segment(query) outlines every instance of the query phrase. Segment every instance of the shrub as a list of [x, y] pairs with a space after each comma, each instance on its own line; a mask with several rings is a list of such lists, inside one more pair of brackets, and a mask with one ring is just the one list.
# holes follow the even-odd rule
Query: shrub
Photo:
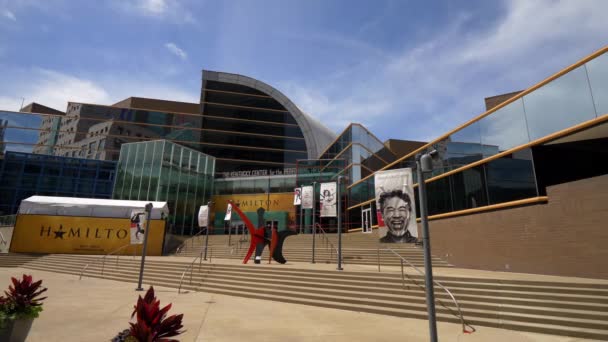
[[143, 298], [139, 296], [137, 303], [134, 308], [131, 318], [136, 317], [136, 322], [130, 324], [129, 336], [125, 336], [124, 332], [115, 338], [115, 340], [151, 342], [175, 342], [178, 340], [169, 339], [184, 332], [179, 330], [183, 327], [182, 322], [183, 314], [175, 315], [165, 317], [173, 304], [169, 304], [161, 309], [160, 302], [156, 297], [152, 285]]
[[3, 326], [5, 321], [23, 318], [36, 318], [42, 310], [42, 302], [47, 297], [38, 297], [48, 289], [41, 286], [42, 280], [33, 283], [32, 276], [23, 274], [21, 281], [13, 277], [11, 278], [12, 284], [5, 293], [6, 297], [0, 295], [0, 326]]

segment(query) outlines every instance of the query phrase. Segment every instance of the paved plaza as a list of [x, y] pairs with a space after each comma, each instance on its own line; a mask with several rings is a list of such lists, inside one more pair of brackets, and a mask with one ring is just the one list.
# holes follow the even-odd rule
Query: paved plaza
[[[428, 326], [427, 321], [332, 309], [203, 293], [183, 293], [179, 296], [175, 288], [154, 287], [161, 305], [173, 303], [170, 314], [183, 313], [186, 332], [178, 337], [180, 341], [208, 341], [213, 342], [236, 341], [284, 341], [288, 338], [291, 342], [310, 341], [428, 341]], [[24, 273], [33, 275], [35, 279], [43, 279], [43, 285], [49, 288], [42, 315], [34, 322], [28, 342], [75, 341], [108, 341], [119, 331], [128, 327], [128, 322], [139, 292], [134, 291], [136, 284], [89, 278], [78, 280], [78, 276], [17, 268], [0, 268], [0, 286], [5, 289], [11, 276], [19, 276]], [[584, 339], [529, 333], [484, 327], [477, 327], [477, 332], [470, 335], [461, 334], [460, 325], [440, 322], [438, 326], [440, 341], [462, 341], [529, 342], [554, 341], [559, 342], [584, 341]]]

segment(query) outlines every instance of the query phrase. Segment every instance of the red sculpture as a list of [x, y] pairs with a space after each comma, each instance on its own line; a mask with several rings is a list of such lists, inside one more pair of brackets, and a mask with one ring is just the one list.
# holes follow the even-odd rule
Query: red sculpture
[[232, 205], [232, 207], [241, 218], [248, 230], [251, 237], [249, 249], [242, 263], [247, 264], [255, 249], [256, 252], [256, 263], [259, 263], [263, 249], [267, 243], [268, 244], [270, 253], [269, 258], [269, 264], [271, 259], [271, 258], [283, 265], [286, 261], [282, 254], [282, 246], [285, 238], [290, 235], [295, 235], [296, 233], [289, 230], [279, 233], [276, 227], [272, 227], [271, 235], [270, 237], [266, 237], [265, 227], [263, 214], [265, 213], [263, 208], [258, 209], [258, 228], [256, 229], [253, 223], [249, 219], [233, 201], [229, 201]]

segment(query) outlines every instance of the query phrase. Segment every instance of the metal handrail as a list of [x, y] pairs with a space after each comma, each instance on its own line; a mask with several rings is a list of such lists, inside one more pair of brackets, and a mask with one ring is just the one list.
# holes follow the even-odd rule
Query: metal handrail
[[[434, 284], [440, 287], [450, 296], [458, 311], [458, 315], [460, 319], [462, 326], [463, 332], [467, 333], [471, 333], [475, 331], [474, 327], [466, 323], [459, 304], [453, 294], [447, 288], [437, 281], [433, 280]], [[423, 276], [424, 272], [410, 262], [405, 258], [395, 251], [389, 247], [385, 247], [384, 249], [391, 252], [395, 255], [400, 258], [401, 264], [402, 284], [405, 288], [405, 281], [404, 262], [414, 269]], [[378, 269], [380, 272], [380, 247], [378, 247]], [[450, 308], [446, 306], [439, 300], [438, 300], [442, 305], [451, 312]], [[470, 331], [466, 330], [467, 325], [472, 330]]]
[[[128, 244], [120, 247], [104, 255], [104, 256], [86, 264], [81, 271], [79, 277], [80, 281], [84, 273], [88, 268], [89, 266], [99, 262], [102, 261], [102, 265], [101, 276], [103, 276], [103, 274], [105, 266], [105, 260], [108, 256], [112, 255], [121, 250], [130, 246], [134, 246], [135, 245]], [[135, 259], [136, 248], [134, 248], [133, 252], [133, 256]], [[117, 255], [117, 259], [116, 264], [118, 268], [118, 262], [120, 255]]]
[[[200, 254], [196, 257], [194, 259], [183, 272], [181, 276], [179, 285], [178, 290], [178, 294], [181, 294], [181, 289], [185, 275], [190, 269], [190, 284], [192, 284], [193, 272], [193, 268], [196, 261], [199, 260], [199, 274], [200, 272], [201, 266], [203, 258], [203, 249], [202, 249]], [[209, 250], [209, 263], [211, 263], [212, 248], [208, 246]], [[208, 247], [203, 247], [206, 248]]]
[[[329, 248], [330, 252], [330, 261], [333, 260], [333, 253], [335, 250], [336, 256], [336, 260], [339, 254], [338, 250], [329, 239], [326, 232], [325, 231], [319, 223], [316, 223], [316, 227], [320, 230], [325, 241], [326, 248], [330, 247]], [[342, 260], [343, 265], [344, 264], [344, 260]]]
[[194, 238], [201, 235], [204, 232], [206, 232], [206, 230], [201, 229], [197, 234], [193, 235], [188, 239], [186, 240], [176, 248], [176, 250], [175, 254], [179, 254], [179, 253], [183, 247], [187, 244], [188, 241], [191, 241], [191, 247], [193, 247], [194, 243]]
[[6, 245], [8, 244], [7, 241], [4, 237], [1, 231], [0, 233], [0, 237], [2, 241], [1, 242], [1, 243]]

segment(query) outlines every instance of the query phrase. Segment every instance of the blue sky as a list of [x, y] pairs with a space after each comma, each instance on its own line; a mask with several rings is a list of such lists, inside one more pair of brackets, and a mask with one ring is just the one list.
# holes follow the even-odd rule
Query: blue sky
[[421, 140], [432, 139], [484, 111], [484, 97], [526, 88], [608, 44], [605, 14], [608, 10], [608, 0], [409, 1], [265, 0], [221, 1], [189, 0], [110, 0], [103, 1], [32, 0], [0, 0], [0, 109], [17, 110], [24, 97], [26, 103], [35, 101], [64, 111], [68, 101], [110, 104], [131, 96], [198, 102], [202, 69], [239, 73], [265, 81], [282, 91], [300, 107], [338, 133], [350, 122], [362, 123], [383, 140], [390, 138]]

